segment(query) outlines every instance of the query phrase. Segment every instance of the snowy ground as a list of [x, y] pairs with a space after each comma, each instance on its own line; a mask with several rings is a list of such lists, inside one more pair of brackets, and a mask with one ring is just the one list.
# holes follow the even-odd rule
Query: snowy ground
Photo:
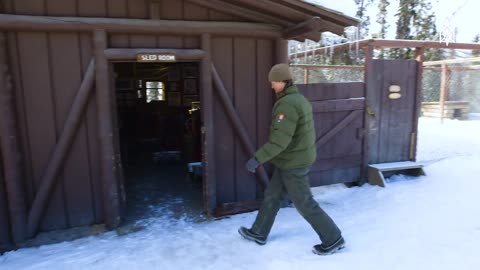
[[251, 224], [256, 213], [249, 213], [217, 221], [193, 222], [188, 218], [170, 218], [168, 213], [162, 218], [153, 218], [142, 222], [149, 225], [145, 230], [119, 237], [114, 233], [58, 244], [26, 249], [8, 253], [0, 257], [0, 269], [217, 269], [221, 270], [228, 269], [359, 269], [423, 269], [455, 269], [459, 270], [480, 269], [480, 258], [478, 254], [480, 238], [480, 137], [480, 121], [447, 121], [441, 126], [438, 120], [420, 119], [419, 160], [432, 161], [426, 168], [428, 176], [417, 178], [395, 176], [391, 178], [388, 187], [384, 189], [367, 185], [350, 189], [340, 185], [313, 189], [315, 197], [341, 228], [347, 243], [347, 248], [341, 253], [325, 257], [314, 255], [310, 250], [318, 241], [313, 231], [293, 208], [281, 209], [267, 245], [259, 246], [241, 239], [237, 232], [239, 226]]
[[419, 127], [419, 137], [417, 159], [420, 161], [438, 161], [447, 158], [463, 156], [469, 156], [480, 155], [480, 118], [478, 114], [472, 114], [471, 119], [476, 119], [478, 120], [469, 121], [445, 120], [444, 124], [440, 124], [440, 120], [436, 119], [420, 118]]

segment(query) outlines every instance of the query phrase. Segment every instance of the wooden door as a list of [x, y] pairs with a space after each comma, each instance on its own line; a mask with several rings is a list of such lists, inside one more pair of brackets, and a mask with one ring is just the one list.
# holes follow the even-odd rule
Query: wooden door
[[417, 126], [415, 125], [417, 116], [416, 106], [417, 102], [417, 62], [413, 60], [372, 60], [372, 74], [368, 75], [366, 85], [369, 110], [368, 121], [369, 125], [368, 129], [369, 133], [368, 137], [369, 153], [369, 164], [414, 160], [415, 141]]
[[364, 84], [360, 82], [355, 82], [351, 83], [331, 83], [309, 84], [298, 85], [300, 90], [311, 102], [313, 109], [316, 134], [317, 160], [312, 167], [310, 177], [312, 186], [318, 186], [339, 183], [357, 182], [361, 180], [363, 162], [364, 126], [365, 99], [364, 94]]

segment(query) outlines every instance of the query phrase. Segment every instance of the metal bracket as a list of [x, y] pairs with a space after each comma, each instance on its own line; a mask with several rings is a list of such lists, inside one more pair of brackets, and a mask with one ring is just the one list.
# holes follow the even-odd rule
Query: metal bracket
[[373, 111], [370, 107], [371, 106], [367, 106], [366, 109], [367, 114], [372, 116], [376, 116], [376, 112]]

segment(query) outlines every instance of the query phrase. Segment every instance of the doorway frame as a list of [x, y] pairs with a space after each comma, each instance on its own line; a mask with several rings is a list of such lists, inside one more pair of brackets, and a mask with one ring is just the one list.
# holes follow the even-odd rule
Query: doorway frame
[[97, 100], [100, 134], [100, 142], [108, 144], [102, 146], [102, 175], [104, 199], [105, 217], [106, 222], [109, 227], [117, 227], [125, 214], [126, 199], [119, 144], [119, 131], [117, 127], [117, 109], [115, 105], [115, 92], [113, 70], [113, 63], [118, 62], [137, 62], [137, 54], [172, 54], [176, 56], [176, 62], [194, 62], [200, 64], [199, 83], [200, 87], [199, 92], [202, 109], [201, 117], [202, 121], [201, 132], [202, 136], [203, 206], [208, 215], [212, 215], [217, 205], [216, 194], [214, 146], [213, 101], [212, 67], [211, 54], [211, 36], [207, 33], [201, 35], [201, 49], [138, 48], [107, 48], [107, 34], [99, 29], [95, 34], [95, 58], [97, 66], [96, 73]]

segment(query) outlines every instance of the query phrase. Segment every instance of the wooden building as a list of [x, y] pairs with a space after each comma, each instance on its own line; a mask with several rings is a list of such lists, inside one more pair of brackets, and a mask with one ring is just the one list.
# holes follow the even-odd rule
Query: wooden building
[[0, 5], [0, 191], [0, 250], [12, 248], [40, 232], [103, 223], [114, 229], [121, 223], [128, 201], [125, 196], [125, 162], [133, 157], [128, 153], [142, 148], [139, 142], [147, 143], [145, 148], [156, 149], [157, 157], [164, 158], [180, 152], [182, 160], [201, 161], [203, 170], [203, 205], [210, 214], [237, 212], [236, 203], [258, 201], [268, 178], [268, 170], [260, 170], [255, 177], [244, 170], [244, 163], [253, 153], [255, 149], [267, 140], [270, 113], [274, 98], [267, 79], [268, 71], [273, 64], [288, 61], [287, 40], [318, 40], [323, 30], [342, 34], [344, 27], [358, 24], [356, 20], [325, 8], [297, 0], [81, 0], [1, 0]]

